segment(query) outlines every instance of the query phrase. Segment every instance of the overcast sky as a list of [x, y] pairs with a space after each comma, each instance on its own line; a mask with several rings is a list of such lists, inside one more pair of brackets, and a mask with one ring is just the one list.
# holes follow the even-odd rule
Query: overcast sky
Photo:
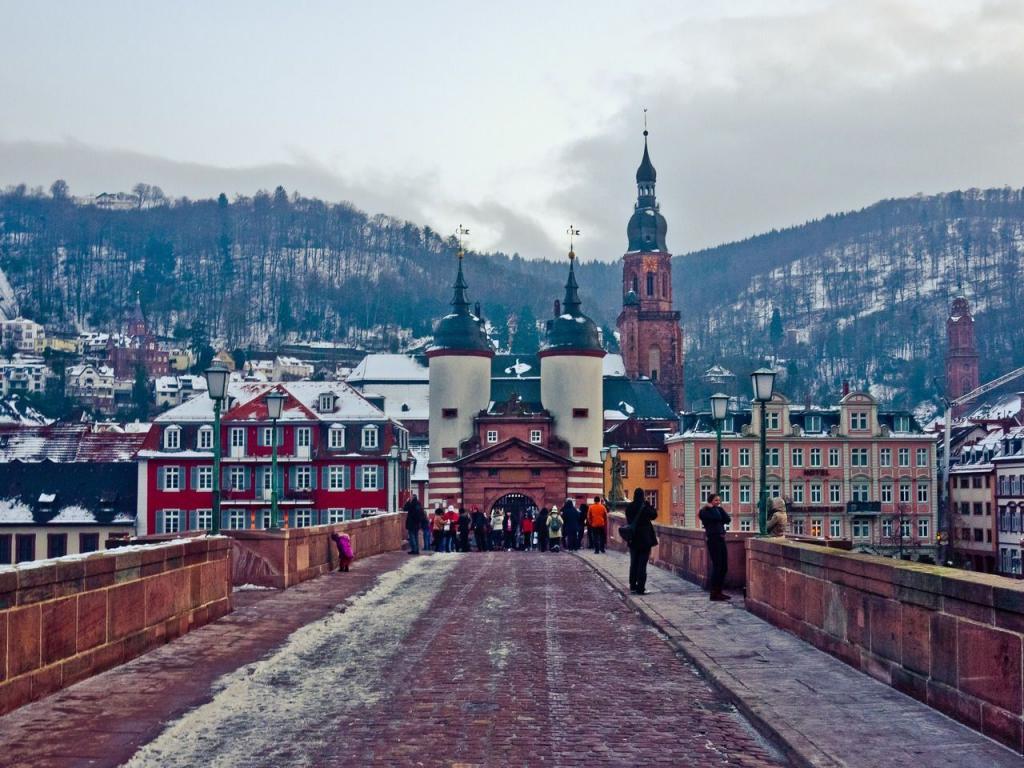
[[668, 245], [677, 254], [891, 197], [977, 186], [1024, 186], [1024, 0], [895, 2], [876, 0], [604, 2], [278, 2], [59, 2], [0, 0], [0, 183], [46, 184], [63, 176], [76, 194], [129, 189], [137, 180], [159, 185], [170, 195], [210, 196], [284, 187], [427, 224], [447, 234], [461, 222], [472, 229], [472, 246], [553, 258], [563, 255], [570, 221], [583, 231], [577, 250], [584, 259], [620, 257], [635, 191], [633, 177], [642, 149], [642, 109], [647, 106], [659, 199], [669, 223]]

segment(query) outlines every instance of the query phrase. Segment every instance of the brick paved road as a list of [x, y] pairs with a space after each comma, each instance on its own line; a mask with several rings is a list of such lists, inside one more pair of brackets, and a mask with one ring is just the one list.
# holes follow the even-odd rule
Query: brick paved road
[[494, 553], [415, 558], [383, 578], [372, 590], [332, 614], [299, 630], [275, 653], [224, 678], [213, 701], [184, 715], [137, 755], [130, 766], [284, 765], [337, 766], [665, 766], [780, 765], [783, 761], [718, 694], [581, 561], [565, 554]]

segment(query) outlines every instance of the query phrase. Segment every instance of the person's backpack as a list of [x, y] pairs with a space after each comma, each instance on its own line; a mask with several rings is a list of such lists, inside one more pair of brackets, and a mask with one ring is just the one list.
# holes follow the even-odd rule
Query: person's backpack
[[562, 527], [562, 522], [559, 517], [555, 516], [550, 519], [549, 527], [551, 531], [556, 533], [560, 531]]

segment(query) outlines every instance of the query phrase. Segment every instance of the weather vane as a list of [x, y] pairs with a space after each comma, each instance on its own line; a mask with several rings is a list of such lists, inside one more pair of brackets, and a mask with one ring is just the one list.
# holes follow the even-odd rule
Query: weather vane
[[648, 134], [647, 120], [647, 116], [648, 108], [643, 107], [643, 111], [644, 129], [643, 135], [646, 137]]
[[569, 237], [569, 245], [570, 243], [569, 256], [570, 260], [575, 259], [574, 244], [574, 238], [580, 236], [580, 230], [575, 228], [575, 226], [571, 224], [567, 230]]
[[464, 255], [463, 241], [465, 236], [470, 235], [470, 230], [462, 225], [460, 224], [456, 231], [459, 247], [458, 254], [458, 258], [462, 259]]

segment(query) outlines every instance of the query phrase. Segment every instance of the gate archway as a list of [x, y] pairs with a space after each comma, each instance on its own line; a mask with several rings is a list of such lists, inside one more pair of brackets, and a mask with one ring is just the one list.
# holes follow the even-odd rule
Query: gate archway
[[519, 492], [512, 492], [504, 495], [495, 500], [491, 506], [490, 511], [498, 508], [511, 514], [516, 510], [521, 518], [523, 512], [530, 506], [537, 507], [536, 503], [531, 497]]

